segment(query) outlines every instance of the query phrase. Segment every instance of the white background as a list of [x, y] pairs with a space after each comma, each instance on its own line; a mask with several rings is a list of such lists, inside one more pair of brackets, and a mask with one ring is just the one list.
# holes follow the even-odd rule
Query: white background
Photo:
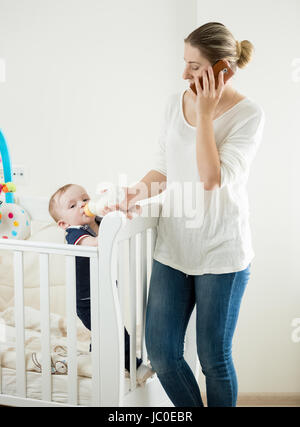
[[[186, 87], [183, 79], [183, 40], [192, 30], [208, 21], [224, 22], [238, 40], [249, 39], [256, 49], [253, 61], [243, 70], [238, 71], [233, 83], [238, 90], [260, 104], [266, 112], [266, 125], [262, 144], [251, 170], [248, 188], [254, 249], [256, 256], [252, 264], [252, 275], [242, 303], [240, 317], [234, 341], [233, 353], [239, 380], [239, 390], [243, 392], [300, 392], [300, 344], [292, 341], [292, 319], [300, 318], [299, 227], [300, 207], [298, 186], [300, 95], [300, 32], [299, 28], [300, 4], [298, 0], [253, 0], [247, 3], [234, 0], [208, 2], [192, 0], [50, 0], [0, 0], [0, 57], [6, 61], [5, 82], [0, 84], [0, 124], [9, 144], [13, 164], [25, 165], [27, 173], [27, 183], [18, 187], [19, 192], [32, 195], [50, 196], [58, 187], [70, 182], [80, 183], [92, 193], [100, 181], [118, 182], [120, 174], [126, 174], [129, 183], [137, 181], [150, 170], [159, 132], [161, 118], [167, 96]], [[204, 390], [204, 380], [201, 376], [201, 390]]]

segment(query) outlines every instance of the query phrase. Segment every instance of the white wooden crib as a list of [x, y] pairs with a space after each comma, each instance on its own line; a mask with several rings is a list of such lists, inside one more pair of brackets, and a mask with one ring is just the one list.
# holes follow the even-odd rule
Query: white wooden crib
[[[159, 203], [143, 204], [143, 215], [128, 221], [121, 212], [113, 212], [105, 216], [100, 225], [98, 248], [22, 240], [0, 240], [0, 250], [12, 252], [14, 268], [15, 352], [16, 356], [14, 376], [15, 386], [14, 393], [8, 393], [4, 384], [4, 375], [7, 369], [0, 366], [0, 404], [15, 406], [152, 406], [172, 406], [156, 375], [148, 380], [144, 387], [136, 386], [136, 377], [135, 360], [138, 351], [145, 364], [148, 361], [144, 338], [145, 312], [156, 237], [156, 230], [160, 207]], [[51, 340], [50, 325], [49, 281], [50, 267], [49, 258], [53, 253], [65, 258], [65, 276], [68, 370], [66, 375], [57, 376], [51, 374], [50, 344]], [[40, 337], [42, 364], [41, 373], [27, 371], [25, 352], [24, 291], [24, 273], [23, 265], [24, 255], [28, 252], [38, 253], [40, 276]], [[91, 378], [78, 378], [77, 331], [75, 269], [75, 256], [90, 258], [91, 298], [92, 350], [90, 354], [91, 362]], [[33, 221], [50, 221], [47, 208], [49, 200], [29, 197], [20, 197], [18, 203], [26, 209]], [[185, 340], [185, 357], [196, 376], [198, 368], [195, 339], [195, 311], [191, 318]], [[130, 335], [130, 379], [124, 377], [124, 339], [125, 309], [128, 314], [126, 327]], [[66, 395], [64, 399], [55, 399], [53, 388], [57, 386], [58, 380], [66, 384]], [[39, 390], [33, 396], [30, 392], [31, 375], [38, 377]], [[81, 403], [80, 395], [83, 382], [88, 391], [88, 399]], [[1, 269], [6, 267], [0, 264]], [[114, 284], [118, 281], [118, 287]]]

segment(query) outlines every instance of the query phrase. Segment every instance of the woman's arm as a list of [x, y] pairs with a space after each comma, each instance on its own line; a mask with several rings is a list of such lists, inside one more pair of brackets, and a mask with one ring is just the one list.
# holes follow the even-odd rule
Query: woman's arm
[[197, 117], [196, 149], [197, 165], [200, 179], [204, 184], [204, 188], [207, 192], [213, 190], [217, 184], [219, 187], [220, 177], [220, 159], [215, 140], [213, 124], [213, 119], [211, 115], [199, 114]]
[[162, 192], [166, 189], [166, 176], [163, 174], [155, 170], [150, 170], [138, 183], [133, 186], [128, 188], [127, 199], [128, 207], [129, 209], [138, 201], [156, 196]]
[[215, 90], [215, 81], [212, 66], [208, 70], [203, 70], [203, 89], [202, 89], [198, 80], [195, 80], [197, 95], [194, 95], [196, 103], [197, 130], [196, 143], [196, 151], [197, 163], [200, 179], [204, 184], [204, 189], [209, 191], [220, 186], [220, 159], [215, 140], [213, 124], [213, 118], [215, 110], [224, 89], [224, 81], [222, 72], [219, 73], [218, 79], [218, 86]]
[[125, 196], [124, 200], [120, 203], [115, 205], [105, 207], [102, 212], [103, 216], [112, 211], [119, 209], [126, 213], [127, 218], [132, 219], [133, 217], [132, 213], [137, 211], [137, 213], [141, 212], [141, 207], [134, 204], [141, 200], [153, 197], [161, 193], [166, 189], [166, 176], [156, 170], [150, 170], [139, 182], [131, 187], [123, 187], [125, 192]]

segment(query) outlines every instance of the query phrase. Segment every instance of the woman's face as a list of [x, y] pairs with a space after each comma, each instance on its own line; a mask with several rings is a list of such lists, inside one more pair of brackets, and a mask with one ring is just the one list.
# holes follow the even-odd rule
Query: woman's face
[[209, 61], [201, 55], [199, 49], [192, 46], [188, 43], [184, 43], [184, 60], [186, 64], [183, 74], [183, 79], [189, 81], [189, 84], [193, 83], [195, 78], [199, 78], [202, 74], [203, 69], [207, 69], [211, 65]]

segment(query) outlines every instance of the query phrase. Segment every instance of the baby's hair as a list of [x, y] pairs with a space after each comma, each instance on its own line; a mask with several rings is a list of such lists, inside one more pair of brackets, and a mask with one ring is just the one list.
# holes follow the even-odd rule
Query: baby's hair
[[55, 221], [56, 222], [58, 222], [60, 218], [59, 217], [57, 209], [58, 208], [57, 201], [57, 197], [64, 193], [66, 190], [76, 184], [66, 184], [58, 189], [51, 197], [49, 201], [49, 205], [48, 209], [51, 216]]

